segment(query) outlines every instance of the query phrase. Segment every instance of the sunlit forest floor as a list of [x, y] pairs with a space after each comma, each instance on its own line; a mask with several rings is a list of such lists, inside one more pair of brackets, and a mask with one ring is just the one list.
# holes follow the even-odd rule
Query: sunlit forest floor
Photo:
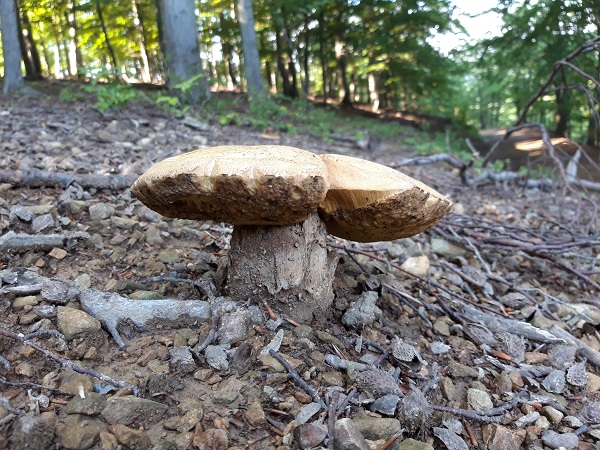
[[[311, 448], [336, 439], [336, 448], [390, 448], [411, 438], [427, 449], [483, 441], [490, 449], [523, 448], [536, 444], [557, 448], [557, 438], [590, 450], [599, 437], [594, 425], [600, 409], [600, 307], [600, 239], [597, 196], [582, 196], [560, 189], [547, 191], [491, 182], [473, 189], [462, 184], [457, 170], [435, 164], [404, 168], [403, 172], [431, 186], [455, 202], [455, 211], [433, 228], [413, 238], [384, 243], [358, 244], [331, 237], [329, 244], [341, 259], [336, 276], [334, 307], [306, 327], [270, 320], [263, 305], [245, 305], [221, 315], [217, 337], [210, 350], [222, 356], [217, 362], [206, 353], [186, 362], [176, 355], [180, 348], [195, 348], [210, 335], [211, 321], [163, 324], [140, 330], [123, 318], [118, 325], [128, 348], [123, 351], [83, 310], [77, 296], [57, 298], [32, 287], [60, 279], [76, 292], [92, 289], [142, 301], [159, 298], [186, 300], [205, 298], [190, 282], [201, 279], [223, 280], [231, 229], [228, 225], [162, 218], [132, 197], [127, 188], [108, 189], [77, 185], [77, 176], [92, 174], [135, 178], [157, 160], [207, 146], [272, 144], [293, 146], [318, 153], [340, 153], [394, 165], [402, 159], [442, 151], [466, 151], [460, 134], [418, 130], [406, 121], [427, 119], [423, 116], [377, 119], [364, 112], [330, 110], [310, 104], [252, 111], [241, 96], [218, 94], [200, 111], [157, 108], [154, 102], [136, 100], [118, 109], [98, 110], [95, 97], [73, 85], [49, 84], [41, 97], [0, 98], [0, 173], [34, 170], [49, 174], [69, 174], [76, 181], [67, 186], [49, 182], [27, 184], [14, 179], [0, 183], [0, 329], [18, 334], [55, 329], [68, 336], [66, 345], [54, 334], [39, 334], [29, 339], [74, 363], [137, 386], [147, 403], [132, 402], [132, 388], [109, 389], [87, 374], [76, 374], [14, 337], [0, 336], [0, 355], [7, 361], [0, 370], [3, 395], [14, 411], [0, 407], [5, 433], [0, 433], [0, 444], [49, 440], [73, 448], [117, 442], [125, 448], [144, 448], [211, 449], [237, 446], [258, 449]], [[281, 330], [283, 338], [276, 348], [329, 406], [324, 409], [272, 356], [259, 353]], [[342, 318], [368, 291], [377, 292], [377, 304], [369, 306], [372, 317], [355, 326], [342, 325]], [[11, 248], [10, 233], [31, 236], [31, 247]], [[19, 415], [27, 412], [38, 422], [33, 434]], [[60, 236], [50, 248], [34, 243], [43, 236]], [[81, 390], [97, 392], [83, 407], [77, 399]], [[28, 389], [47, 396], [49, 402], [31, 399]], [[415, 392], [426, 394], [415, 409]]]

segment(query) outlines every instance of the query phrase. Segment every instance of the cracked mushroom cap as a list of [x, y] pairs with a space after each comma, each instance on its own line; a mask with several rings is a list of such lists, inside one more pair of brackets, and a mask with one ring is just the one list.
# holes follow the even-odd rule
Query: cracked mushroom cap
[[155, 164], [136, 180], [131, 189], [132, 194], [150, 208], [167, 217], [228, 222], [234, 225], [288, 225], [304, 221], [324, 199], [329, 186], [328, 174], [324, 162], [313, 153], [286, 146], [263, 145], [259, 146], [224, 146], [202, 149], [169, 158]]
[[426, 185], [391, 168], [372, 162], [347, 156], [328, 154], [320, 156], [327, 166], [330, 182], [330, 188], [320, 208], [321, 216], [330, 234], [347, 239], [360, 242], [388, 241], [415, 235], [434, 225], [451, 210], [452, 204], [448, 199]]

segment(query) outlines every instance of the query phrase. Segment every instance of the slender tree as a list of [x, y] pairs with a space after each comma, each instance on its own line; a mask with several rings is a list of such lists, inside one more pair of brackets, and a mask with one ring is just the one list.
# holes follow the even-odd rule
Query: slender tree
[[248, 90], [251, 94], [258, 95], [263, 95], [265, 92], [265, 85], [261, 70], [254, 21], [254, 15], [252, 5], [252, 0], [238, 0], [237, 9], [238, 7], [238, 18], [240, 25], [245, 68], [245, 73], [247, 82]]
[[21, 70], [21, 53], [18, 28], [17, 13], [14, 0], [0, 0], [0, 26], [4, 63], [4, 76], [3, 93], [7, 94], [20, 91], [24, 86], [24, 82]]

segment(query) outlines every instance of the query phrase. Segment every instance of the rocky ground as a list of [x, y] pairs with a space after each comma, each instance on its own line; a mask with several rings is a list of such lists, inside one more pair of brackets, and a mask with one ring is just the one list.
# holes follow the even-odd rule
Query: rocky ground
[[[441, 164], [405, 168], [405, 172], [437, 189], [456, 203], [455, 211], [434, 228], [412, 239], [361, 245], [332, 238], [328, 244], [341, 258], [336, 275], [334, 307], [309, 324], [293, 324], [262, 305], [240, 304], [211, 291], [211, 282], [219, 287], [226, 269], [230, 226], [223, 224], [164, 219], [142, 205], [123, 187], [102, 188], [76, 181], [89, 174], [132, 180], [155, 162], [176, 154], [212, 145], [269, 143], [294, 146], [319, 153], [341, 153], [368, 158], [373, 156], [348, 142], [324, 142], [313, 137], [215, 124], [191, 118], [173, 118], [143, 105], [103, 114], [83, 103], [67, 104], [53, 99], [0, 100], [0, 272], [0, 448], [133, 449], [341, 449], [600, 448], [600, 339], [598, 198], [557, 191], [524, 190], [514, 185], [463, 186], [457, 173]], [[383, 140], [376, 161], [391, 165], [414, 153], [402, 143]], [[41, 183], [13, 176], [18, 170], [73, 177], [68, 187], [55, 179]]]

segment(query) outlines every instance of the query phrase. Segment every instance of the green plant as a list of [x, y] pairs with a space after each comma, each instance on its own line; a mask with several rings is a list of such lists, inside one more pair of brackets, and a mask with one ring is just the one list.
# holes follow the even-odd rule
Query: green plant
[[60, 90], [59, 95], [59, 100], [64, 102], [68, 102], [70, 103], [80, 101], [85, 98], [85, 94], [79, 89], [73, 86], [69, 86], [64, 88]]
[[90, 80], [90, 84], [82, 88], [87, 92], [94, 94], [96, 97], [96, 108], [102, 113], [109, 109], [119, 109], [137, 97], [137, 92], [133, 89], [131, 85], [118, 82], [113, 80], [118, 79], [119, 74], [107, 69], [93, 69], [87, 68], [85, 74]]
[[170, 96], [160, 96], [156, 99], [156, 103], [166, 112], [171, 115], [177, 118], [181, 118], [187, 114], [190, 108], [190, 105], [182, 105], [178, 97], [174, 96]]

